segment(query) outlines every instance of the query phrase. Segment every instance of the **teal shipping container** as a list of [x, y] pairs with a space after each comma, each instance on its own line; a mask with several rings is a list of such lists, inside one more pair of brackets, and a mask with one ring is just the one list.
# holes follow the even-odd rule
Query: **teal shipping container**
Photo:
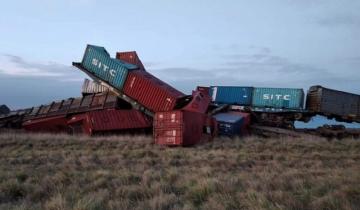
[[91, 45], [87, 45], [82, 62], [82, 66], [87, 70], [93, 74], [111, 85], [117, 89], [122, 90], [124, 84], [127, 77], [128, 71], [139, 69], [136, 65], [126, 63], [115, 58], [111, 58], [109, 54], [104, 47], [102, 47]]
[[252, 106], [255, 107], [269, 107], [274, 108], [295, 109], [303, 109], [304, 99], [304, 93], [303, 89], [281, 88], [261, 88], [255, 87], [253, 90]]
[[251, 105], [252, 99], [253, 88], [251, 87], [230, 86], [211, 86], [210, 89], [210, 96], [212, 97], [212, 101], [216, 103], [225, 104], [243, 105], [247, 106]]

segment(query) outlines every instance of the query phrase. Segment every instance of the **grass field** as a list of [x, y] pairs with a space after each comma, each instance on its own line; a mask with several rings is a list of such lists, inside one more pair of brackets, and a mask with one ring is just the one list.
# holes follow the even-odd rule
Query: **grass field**
[[47, 209], [51, 210], [72, 209], [82, 210], [103, 209], [309, 209], [360, 209], [360, 140], [327, 141], [320, 139], [262, 139], [254, 137], [243, 139], [217, 139], [212, 142], [189, 148], [165, 148], [153, 144], [151, 137], [144, 136], [100, 137], [95, 138], [58, 135], [33, 135], [17, 133], [0, 134], [0, 209]]

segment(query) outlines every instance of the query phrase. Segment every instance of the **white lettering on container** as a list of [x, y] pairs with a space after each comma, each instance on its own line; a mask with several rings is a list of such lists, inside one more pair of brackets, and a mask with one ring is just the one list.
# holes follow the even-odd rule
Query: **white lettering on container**
[[98, 59], [94, 58], [93, 58], [91, 63], [98, 68], [103, 70], [105, 72], [109, 72], [109, 74], [113, 77], [117, 76], [116, 75], [116, 71], [114, 69], [110, 69], [109, 66], [106, 65], [100, 62]]
[[263, 94], [263, 100], [274, 100], [272, 99], [279, 100], [285, 100], [289, 101], [291, 97], [291, 95], [287, 95], [275, 94]]

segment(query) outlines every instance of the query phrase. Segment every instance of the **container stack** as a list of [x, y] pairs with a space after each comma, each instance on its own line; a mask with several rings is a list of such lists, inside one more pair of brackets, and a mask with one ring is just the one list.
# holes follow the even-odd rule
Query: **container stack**
[[180, 145], [187, 146], [196, 144], [203, 140], [207, 140], [213, 136], [216, 130], [214, 121], [212, 117], [206, 114], [211, 100], [209, 95], [205, 95], [199, 91], [193, 91], [192, 96], [182, 98], [179, 103], [180, 108], [176, 110], [164, 112], [156, 112], [154, 120], [154, 130], [153, 132], [156, 144], [171, 146]]

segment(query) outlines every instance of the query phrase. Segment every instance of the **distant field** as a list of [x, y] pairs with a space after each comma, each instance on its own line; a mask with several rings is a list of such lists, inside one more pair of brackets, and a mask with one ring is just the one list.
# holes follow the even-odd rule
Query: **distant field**
[[360, 140], [327, 141], [320, 139], [261, 139], [254, 137], [243, 139], [217, 139], [213, 142], [190, 148], [165, 148], [152, 144], [152, 138], [144, 136], [100, 137], [94, 138], [59, 135], [36, 135], [9, 133], [0, 135], [0, 209], [47, 209], [51, 210], [72, 209], [82, 210], [101, 209], [360, 209]]

